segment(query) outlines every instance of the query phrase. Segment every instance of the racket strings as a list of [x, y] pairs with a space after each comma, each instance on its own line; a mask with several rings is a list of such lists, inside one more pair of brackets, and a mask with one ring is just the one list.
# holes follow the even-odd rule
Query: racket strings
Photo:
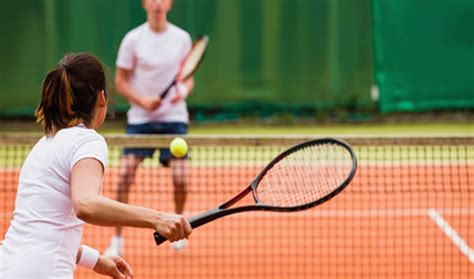
[[274, 206], [287, 207], [300, 206], [321, 199], [336, 190], [346, 179], [352, 168], [352, 160], [351, 155], [347, 149], [339, 145], [333, 144], [323, 144], [310, 146], [300, 149], [290, 154], [274, 165], [265, 175], [260, 182], [257, 188], [258, 199], [265, 204]]
[[184, 78], [192, 74], [201, 60], [205, 53], [207, 46], [208, 42], [208, 38], [204, 37], [197, 41], [188, 55], [182, 67], [182, 69], [180, 73], [180, 78]]

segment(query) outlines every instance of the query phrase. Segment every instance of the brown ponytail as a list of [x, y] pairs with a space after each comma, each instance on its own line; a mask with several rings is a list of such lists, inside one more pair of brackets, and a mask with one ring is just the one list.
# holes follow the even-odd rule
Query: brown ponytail
[[79, 53], [77, 54], [69, 54], [64, 57], [55, 68], [49, 71], [44, 80], [41, 89], [41, 100], [36, 112], [36, 121], [44, 126], [46, 136], [53, 135], [61, 129], [75, 126], [84, 121], [86, 125], [91, 121], [94, 114], [95, 105], [100, 92], [106, 89], [106, 79], [103, 67], [98, 59], [91, 55], [86, 53]]

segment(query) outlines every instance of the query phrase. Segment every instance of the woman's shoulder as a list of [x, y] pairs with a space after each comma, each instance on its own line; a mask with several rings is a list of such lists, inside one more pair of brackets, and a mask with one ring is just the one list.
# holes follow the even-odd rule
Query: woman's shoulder
[[85, 126], [81, 125], [77, 126], [61, 130], [58, 135], [59, 136], [64, 140], [77, 144], [78, 142], [97, 141], [104, 142], [105, 144], [105, 139], [103, 136], [93, 129], [86, 128]]

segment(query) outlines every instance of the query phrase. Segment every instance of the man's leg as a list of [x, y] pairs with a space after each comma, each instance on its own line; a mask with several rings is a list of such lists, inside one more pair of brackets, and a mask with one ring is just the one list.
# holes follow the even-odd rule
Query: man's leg
[[187, 181], [188, 163], [187, 159], [179, 160], [171, 160], [172, 171], [172, 175], [174, 190], [175, 212], [179, 214], [183, 214], [185, 204], [187, 195]]
[[[173, 159], [171, 161], [173, 185], [174, 187], [174, 192], [175, 212], [179, 214], [183, 214], [185, 204], [187, 195], [187, 181], [188, 163], [187, 159], [180, 159], [182, 160]], [[187, 239], [183, 239], [172, 243], [172, 247], [177, 251], [184, 249], [187, 245]]]
[[[142, 161], [143, 161], [143, 157], [138, 157], [132, 154], [122, 156], [120, 166], [118, 178], [117, 193], [117, 201], [124, 203], [128, 203], [128, 198], [129, 190], [131, 185], [134, 181], [137, 168]], [[111, 242], [105, 253], [107, 255], [119, 255], [122, 253], [124, 241], [122, 237], [122, 227], [116, 227], [116, 231], [115, 236], [112, 237]]]
[[[173, 156], [168, 148], [160, 149], [160, 162], [166, 167], [172, 167], [173, 196], [175, 205], [175, 212], [178, 214], [183, 214], [187, 195], [187, 184], [188, 162], [187, 158], [177, 159]], [[156, 132], [160, 134], [175, 135], [186, 135], [188, 127], [186, 123], [178, 122], [174, 122], [172, 123], [163, 123], [153, 126], [156, 128]], [[172, 243], [172, 247], [177, 251], [183, 249], [187, 246], [187, 240], [183, 239]]]

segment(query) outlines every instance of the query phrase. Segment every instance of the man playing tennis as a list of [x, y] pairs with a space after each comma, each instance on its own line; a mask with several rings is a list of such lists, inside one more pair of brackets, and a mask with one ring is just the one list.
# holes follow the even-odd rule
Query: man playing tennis
[[[118, 54], [115, 81], [117, 89], [130, 103], [130, 108], [128, 112], [127, 134], [187, 134], [189, 118], [185, 99], [192, 90], [194, 85], [193, 77], [178, 83], [172, 88], [166, 98], [161, 99], [160, 94], [173, 80], [179, 68], [180, 62], [192, 47], [192, 42], [189, 34], [167, 20], [167, 15], [172, 6], [173, 0], [141, 0], [148, 21], [128, 32], [122, 41]], [[153, 156], [155, 149], [145, 149], [129, 148], [124, 150], [121, 162], [117, 191], [117, 201], [128, 202], [128, 194], [134, 179], [137, 168], [145, 158]], [[186, 197], [186, 185], [187, 159], [175, 160], [168, 149], [161, 149], [160, 154], [160, 161], [163, 165], [172, 167], [172, 177], [174, 188], [175, 211], [179, 214], [183, 213]], [[105, 254], [112, 255], [123, 254], [124, 241], [121, 227], [118, 227]], [[179, 242], [172, 243], [172, 247], [179, 250], [186, 246], [186, 239]]]
[[106, 79], [103, 67], [97, 58], [85, 53], [66, 55], [46, 76], [41, 89], [41, 100], [36, 113], [37, 121], [44, 126], [45, 134], [32, 149], [21, 168], [13, 218], [0, 251], [0, 278], [33, 278], [37, 279], [64, 278], [72, 279], [76, 264], [92, 269], [96, 272], [116, 278], [128, 278], [134, 275], [129, 265], [120, 256], [101, 256], [96, 250], [84, 245], [80, 245], [84, 222], [105, 226], [129, 226], [153, 229], [175, 241], [189, 236], [191, 229], [190, 225], [183, 216], [162, 213], [152, 209], [124, 204], [100, 195], [107, 159], [107, 145], [104, 138], [95, 131], [103, 124], [107, 110], [108, 95], [106, 89]]

